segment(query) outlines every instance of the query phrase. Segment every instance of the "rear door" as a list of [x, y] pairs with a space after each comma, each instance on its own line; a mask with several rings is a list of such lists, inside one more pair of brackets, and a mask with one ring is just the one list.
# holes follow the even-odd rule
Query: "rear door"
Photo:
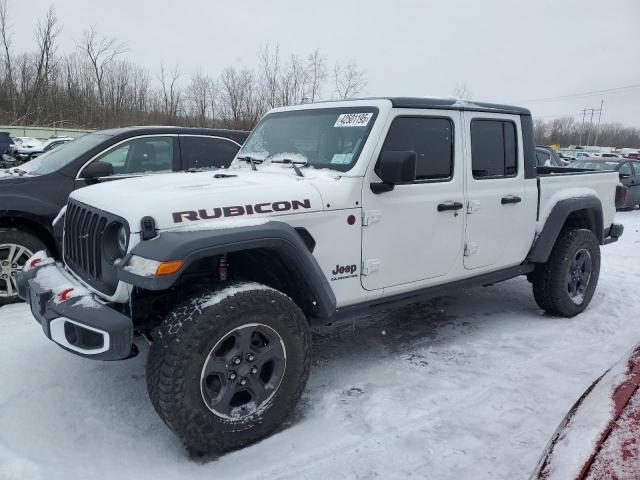
[[180, 135], [180, 144], [182, 169], [228, 168], [241, 146], [237, 143], [227, 138], [211, 136], [187, 135]]
[[467, 160], [466, 171], [467, 216], [465, 238], [464, 268], [469, 269], [483, 269], [492, 270], [519, 264], [523, 261], [531, 245], [535, 229], [535, 209], [538, 199], [526, 197], [521, 127], [519, 116], [494, 114], [483, 112], [464, 112]]
[[372, 171], [363, 187], [363, 204], [364, 222], [362, 237], [363, 273], [361, 280], [363, 287], [368, 290], [380, 289], [445, 276], [460, 263], [464, 220], [463, 210], [464, 192], [463, 152], [460, 132], [461, 128], [461, 114], [457, 111], [424, 111], [397, 109], [392, 112], [385, 127], [387, 131], [386, 137], [377, 154], [378, 162], [384, 151], [412, 151], [416, 153], [417, 160], [415, 181], [409, 184], [397, 185], [393, 190], [377, 194], [373, 193], [369, 184], [380, 180]]

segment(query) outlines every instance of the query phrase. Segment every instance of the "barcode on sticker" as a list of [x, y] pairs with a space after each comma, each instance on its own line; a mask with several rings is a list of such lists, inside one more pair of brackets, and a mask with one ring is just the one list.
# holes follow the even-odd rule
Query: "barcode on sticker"
[[334, 127], [360, 127], [368, 125], [369, 122], [373, 115], [373, 113], [349, 113], [347, 114], [341, 114], [335, 123]]

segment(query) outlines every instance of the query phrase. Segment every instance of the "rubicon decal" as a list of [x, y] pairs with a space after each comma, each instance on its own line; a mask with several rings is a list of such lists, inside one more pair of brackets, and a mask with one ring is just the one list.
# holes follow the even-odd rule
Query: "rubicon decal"
[[281, 201], [243, 205], [239, 205], [201, 209], [190, 211], [172, 212], [173, 223], [181, 223], [184, 221], [195, 221], [213, 219], [225, 217], [232, 217], [259, 214], [277, 213], [301, 209], [311, 209], [311, 204], [310, 199], [299, 200]]
[[331, 281], [341, 280], [344, 279], [356, 277], [357, 265], [354, 264], [350, 265], [346, 265], [342, 266], [338, 264], [335, 268], [331, 273]]

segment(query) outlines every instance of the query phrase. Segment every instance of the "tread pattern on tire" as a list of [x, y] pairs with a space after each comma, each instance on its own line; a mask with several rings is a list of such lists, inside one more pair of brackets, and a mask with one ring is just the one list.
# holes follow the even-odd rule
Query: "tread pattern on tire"
[[[585, 229], [562, 229], [546, 263], [538, 265], [532, 277], [534, 298], [539, 307], [552, 315], [566, 317], [572, 317], [582, 312], [588, 306], [597, 285], [600, 266], [600, 253], [598, 241], [592, 231]], [[582, 304], [578, 305], [574, 303], [569, 299], [566, 289], [566, 274], [567, 262], [571, 261], [577, 249], [583, 247], [589, 248], [593, 261], [592, 276]]]
[[[275, 430], [292, 410], [304, 390], [309, 373], [311, 340], [308, 324], [302, 312], [292, 300], [281, 292], [265, 287], [261, 289], [235, 292], [225, 296], [216, 304], [203, 307], [213, 295], [220, 295], [220, 289], [197, 296], [177, 306], [156, 330], [147, 362], [147, 384], [150, 400], [162, 420], [190, 447], [198, 452], [225, 451], [236, 449], [266, 436]], [[224, 325], [233, 325], [240, 316], [267, 308], [279, 313], [281, 320], [291, 329], [289, 337], [298, 339], [300, 346], [299, 365], [291, 364], [296, 358], [287, 359], [287, 373], [278, 391], [269, 403], [243, 421], [232, 421], [216, 416], [207, 409], [200, 395], [199, 374], [197, 380], [197, 396], [193, 391], [194, 364], [201, 370], [203, 353], [208, 353], [210, 347], [203, 352], [203, 338], [216, 338], [230, 329]], [[296, 385], [290, 379], [286, 389], [282, 388], [289, 373], [296, 379]]]

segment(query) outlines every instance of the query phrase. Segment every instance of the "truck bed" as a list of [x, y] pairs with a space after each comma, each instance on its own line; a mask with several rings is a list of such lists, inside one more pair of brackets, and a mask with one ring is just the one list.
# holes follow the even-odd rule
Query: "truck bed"
[[537, 220], [539, 232], [545, 223], [553, 207], [561, 200], [591, 196], [600, 199], [602, 205], [603, 225], [606, 230], [613, 222], [616, 211], [615, 199], [616, 195], [616, 188], [619, 183], [619, 174], [615, 172], [597, 171], [556, 167], [537, 167], [538, 191], [538, 213]]

